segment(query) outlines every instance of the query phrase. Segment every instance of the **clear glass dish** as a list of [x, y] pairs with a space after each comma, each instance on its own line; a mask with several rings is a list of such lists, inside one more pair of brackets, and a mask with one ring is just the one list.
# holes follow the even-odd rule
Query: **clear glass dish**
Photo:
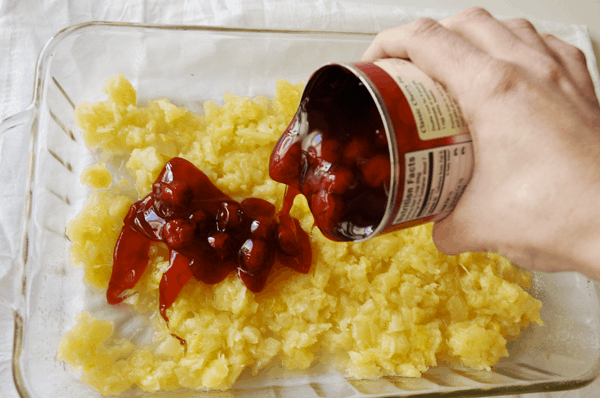
[[[122, 334], [135, 333], [136, 339], [144, 339], [143, 326], [104, 303], [102, 294], [85, 287], [82, 281], [82, 270], [70, 266], [68, 258], [69, 241], [65, 235], [66, 223], [75, 216], [85, 203], [89, 191], [79, 183], [79, 173], [95, 159], [84, 145], [73, 119], [74, 104], [102, 99], [102, 87], [108, 78], [120, 72], [124, 73], [138, 91], [138, 100], [165, 97], [200, 112], [202, 102], [209, 99], [220, 102], [225, 91], [244, 96], [273, 95], [277, 78], [295, 82], [308, 79], [311, 73], [326, 62], [357, 61], [373, 38], [370, 34], [352, 33], [245, 30], [183, 26], [149, 26], [109, 23], [89, 23], [70, 27], [60, 32], [46, 45], [39, 58], [33, 103], [27, 110], [4, 121], [0, 127], [2, 138], [0, 173], [14, 173], [14, 191], [27, 193], [22, 213], [13, 217], [20, 219], [18, 239], [20, 243], [13, 258], [2, 260], [0, 301], [13, 309], [16, 323], [13, 363], [15, 385], [22, 397], [75, 397], [100, 395], [78, 381], [79, 375], [56, 359], [58, 345], [62, 335], [74, 325], [76, 314], [84, 309], [103, 319], [113, 319]], [[376, 380], [349, 380], [320, 363], [303, 373], [265, 372], [254, 378], [243, 376], [230, 392], [209, 393], [194, 391], [148, 394], [132, 389], [122, 397], [144, 396], [165, 397], [342, 397], [480, 396], [574, 389], [592, 382], [600, 373], [600, 287], [595, 283], [575, 273], [550, 274], [534, 273], [532, 294], [543, 302], [542, 317], [545, 327], [531, 326], [509, 349], [510, 355], [489, 372], [457, 367], [440, 366], [429, 370], [421, 379], [387, 378]], [[26, 146], [29, 154], [20, 164], [6, 164], [5, 153], [16, 150], [10, 143], [17, 141]]]

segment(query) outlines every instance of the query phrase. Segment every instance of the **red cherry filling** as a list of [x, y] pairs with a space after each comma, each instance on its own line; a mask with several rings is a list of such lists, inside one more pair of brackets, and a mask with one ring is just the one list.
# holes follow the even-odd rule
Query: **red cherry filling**
[[321, 158], [319, 152], [319, 151], [315, 146], [311, 146], [307, 149], [306, 153], [306, 157], [310, 168], [315, 168], [320, 166], [321, 164]]
[[324, 177], [321, 184], [321, 188], [334, 194], [343, 195], [357, 186], [357, 179], [354, 173], [348, 168], [344, 166], [334, 165]]
[[191, 213], [189, 220], [195, 224], [197, 229], [201, 231], [205, 230], [209, 225], [209, 217], [207, 213], [203, 210], [199, 209]]
[[321, 152], [322, 159], [329, 163], [335, 164], [339, 162], [341, 158], [341, 144], [337, 141], [332, 139], [328, 139], [323, 141], [322, 145]]
[[275, 206], [271, 203], [267, 201], [261, 199], [255, 198], [250, 197], [243, 200], [241, 203], [243, 209], [249, 216], [254, 218], [262, 216], [269, 217], [274, 217], [276, 210]]
[[216, 231], [208, 235], [207, 240], [208, 244], [213, 248], [219, 257], [219, 258], [224, 259], [231, 256], [235, 250], [235, 244], [234, 239], [231, 235], [226, 232]]
[[335, 229], [341, 220], [345, 212], [345, 205], [341, 197], [339, 197], [324, 190], [320, 190], [313, 198], [311, 204], [311, 209], [318, 227], [323, 231], [329, 231]]
[[154, 208], [157, 214], [164, 219], [177, 218], [185, 215], [192, 199], [192, 191], [188, 184], [184, 181], [173, 181], [167, 184], [159, 183], [153, 184], [153, 190], [154, 196], [159, 199], [154, 201]]
[[263, 239], [249, 239], [244, 242], [239, 252], [241, 265], [242, 270], [250, 274], [254, 274], [260, 271], [264, 267], [266, 262], [270, 260], [268, 244]]
[[[148, 265], [150, 244], [154, 241], [164, 241], [170, 250], [170, 266], [161, 279], [159, 290], [161, 316], [167, 321], [166, 310], [170, 307], [185, 284], [193, 277], [205, 283], [218, 283], [236, 268], [241, 279], [251, 291], [258, 292], [264, 288], [275, 259], [281, 252], [284, 264], [305, 273], [310, 269], [312, 257], [309, 237], [296, 220], [288, 216], [294, 196], [284, 198], [285, 205], [280, 214], [276, 214], [274, 205], [261, 199], [249, 198], [239, 203], [228, 197], [211, 183], [205, 174], [184, 159], [174, 158], [167, 163], [154, 184], [152, 193], [131, 206], [115, 248], [111, 278], [107, 292], [107, 301], [111, 304], [118, 304], [130, 293]], [[297, 236], [301, 250], [291, 255], [284, 251], [277, 242], [278, 231], [293, 227], [293, 232], [287, 233]], [[283, 227], [278, 222], [279, 216], [284, 220]]]
[[389, 156], [383, 155], [377, 155], [368, 160], [362, 167], [362, 174], [364, 182], [371, 187], [379, 187], [385, 184], [389, 187], [389, 182], [391, 175], [391, 168]]
[[172, 249], [180, 249], [186, 246], [192, 245], [196, 237], [195, 230], [196, 232], [196, 226], [194, 222], [188, 219], [174, 219], [166, 222], [163, 229], [163, 235], [165, 243]]
[[300, 142], [296, 142], [294, 137], [287, 129], [285, 134], [283, 134], [278, 143], [279, 151], [274, 151], [271, 155], [269, 172], [272, 178], [277, 181], [283, 182], [288, 185], [295, 186], [302, 173], [302, 164], [303, 156]]
[[363, 137], [355, 137], [344, 147], [343, 152], [343, 159], [344, 163], [351, 166], [355, 165], [359, 165], [365, 162], [372, 156], [372, 152], [369, 141]]
[[310, 241], [308, 236], [302, 229], [298, 220], [287, 215], [280, 216], [280, 223], [277, 230], [277, 240], [280, 250], [277, 254], [279, 261], [290, 268], [298, 272], [306, 274], [310, 269], [312, 258], [312, 253], [310, 249]]
[[128, 221], [130, 222], [135, 212], [130, 211], [125, 220], [126, 224], [123, 228], [117, 242], [113, 256], [114, 262], [112, 273], [107, 292], [107, 302], [110, 304], [117, 304], [121, 302], [130, 295], [127, 291], [133, 288], [142, 275], [148, 264], [148, 253], [151, 243], [149, 239], [133, 229]]
[[250, 226], [250, 233], [253, 238], [266, 240], [272, 238], [277, 227], [276, 223], [272, 217], [260, 216], [253, 220]]
[[298, 226], [294, 223], [291, 217], [281, 217], [280, 223], [277, 229], [277, 240], [280, 247], [283, 253], [290, 255], [294, 255], [298, 254], [301, 249], [300, 238], [297, 230]]
[[[269, 169], [271, 177], [277, 181], [282, 182], [299, 191], [307, 198], [317, 226], [326, 237], [333, 240], [352, 240], [368, 236], [380, 223], [385, 212], [392, 173], [387, 135], [381, 116], [369, 92], [354, 75], [349, 74], [341, 78], [329, 80], [325, 77], [311, 88], [310, 95], [305, 96], [295, 117], [274, 148]], [[371, 203], [356, 199], [360, 197], [378, 198]], [[298, 155], [299, 148], [304, 148], [303, 156]], [[285, 174], [282, 170], [294, 170]]]
[[194, 276], [189, 266], [190, 260], [181, 254], [175, 251], [171, 251], [170, 260], [170, 266], [165, 272], [162, 277], [159, 286], [159, 309], [162, 317], [168, 324], [168, 319], [166, 315], [166, 311], [174, 302], [185, 285]]

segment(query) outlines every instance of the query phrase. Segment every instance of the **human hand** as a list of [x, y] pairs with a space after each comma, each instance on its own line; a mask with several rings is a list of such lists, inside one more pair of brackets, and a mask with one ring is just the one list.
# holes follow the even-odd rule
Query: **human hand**
[[364, 54], [363, 61], [371, 62], [384, 57], [408, 58], [431, 77], [443, 84], [460, 104], [473, 139], [475, 163], [472, 179], [453, 212], [433, 227], [433, 239], [440, 250], [448, 255], [468, 251], [497, 251], [524, 267], [546, 271], [575, 270], [600, 281], [600, 110], [583, 52], [550, 35], [538, 33], [529, 21], [521, 19], [498, 21], [482, 8], [470, 8], [439, 22], [424, 18], [403, 26], [381, 32]]

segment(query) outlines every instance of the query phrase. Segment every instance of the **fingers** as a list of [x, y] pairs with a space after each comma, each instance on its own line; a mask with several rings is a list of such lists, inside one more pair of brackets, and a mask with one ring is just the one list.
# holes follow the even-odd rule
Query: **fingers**
[[433, 241], [439, 251], [447, 255], [455, 255], [466, 252], [471, 252], [484, 251], [483, 248], [476, 247], [476, 245], [471, 244], [468, 237], [463, 236], [463, 233], [470, 230], [468, 226], [465, 228], [457, 228], [457, 224], [454, 219], [457, 218], [451, 213], [447, 218], [434, 224], [432, 232]]
[[499, 21], [485, 10], [480, 8], [470, 8], [439, 22], [444, 26], [464, 38], [495, 59], [507, 62], [519, 68], [522, 73], [528, 75], [532, 81], [536, 81], [540, 84], [545, 84], [549, 81], [562, 84], [565, 80], [569, 83], [570, 73], [561, 62], [561, 57], [556, 55], [554, 49], [550, 47], [530, 22], [522, 18]]
[[522, 39], [506, 25], [512, 25], [512, 23], [505, 24], [495, 19], [489, 12], [484, 9], [476, 7], [472, 7], [464, 10], [455, 15], [440, 21], [440, 24], [460, 36], [491, 56], [501, 60], [513, 62], [516, 57], [521, 57], [529, 50]]
[[[446, 218], [434, 223], [432, 234], [433, 241], [439, 251], [447, 255], [454, 255], [466, 252], [476, 252], [485, 251], [493, 248], [487, 244], [495, 241], [486, 236], [489, 229], [485, 227], [484, 220], [488, 220], [489, 218], [484, 209], [476, 203], [466, 203], [469, 198], [468, 192], [465, 193], [455, 208]], [[467, 187], [467, 191], [473, 191], [473, 185]], [[472, 181], [473, 184], [477, 185], [477, 181]]]
[[381, 58], [389, 57], [409, 59], [427, 74], [447, 87], [453, 93], [466, 89], [470, 81], [469, 77], [476, 73], [481, 67], [489, 62], [489, 56], [458, 35], [432, 19], [422, 18], [411, 23], [384, 31], [379, 34], [363, 55], [362, 61], [371, 62]]
[[544, 33], [539, 36], [554, 55], [557, 60], [567, 72], [573, 82], [584, 96], [585, 96], [589, 103], [596, 107], [598, 106], [598, 100], [596, 96], [593, 82], [588, 69], [585, 54], [580, 49], [566, 43], [552, 35]]
[[592, 106], [597, 106], [598, 102], [583, 52], [575, 47], [565, 43], [551, 35], [538, 33], [534, 26], [528, 21], [521, 18], [499, 21], [483, 9], [475, 7], [465, 10], [453, 16], [437, 22], [430, 19], [420, 19], [409, 24], [381, 32], [369, 47], [363, 56], [362, 61], [372, 62], [379, 58], [390, 57], [405, 58], [409, 59], [433, 78], [441, 82], [455, 95], [472, 87], [466, 76], [473, 76], [494, 63], [489, 61], [499, 60], [510, 63], [521, 68], [541, 84], [550, 81], [564, 85], [566, 90], [574, 99], [583, 95]]
[[500, 22], [524, 43], [528, 45], [531, 48], [546, 52], [550, 52], [550, 50], [531, 22], [522, 18], [508, 19]]

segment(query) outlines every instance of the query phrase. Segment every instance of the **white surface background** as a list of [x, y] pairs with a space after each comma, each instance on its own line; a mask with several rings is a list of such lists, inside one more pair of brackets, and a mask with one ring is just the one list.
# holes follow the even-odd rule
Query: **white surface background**
[[[31, 101], [36, 59], [45, 42], [61, 29], [72, 24], [96, 20], [173, 24], [190, 24], [282, 28], [378, 31], [395, 25], [394, 19], [413, 7], [457, 11], [473, 5], [483, 6], [497, 16], [520, 17], [588, 26], [592, 40], [592, 48], [588, 48], [588, 56], [600, 57], [600, 4], [595, 0], [490, 0], [483, 1], [455, 0], [358, 0], [301, 2], [297, 0], [193, 0], [175, 1], [134, 0], [121, 2], [85, 0], [0, 0], [0, 120], [25, 109]], [[12, 353], [13, 325], [12, 312], [0, 304], [0, 398], [18, 398], [13, 385], [10, 361]], [[531, 398], [579, 397], [584, 398], [600, 397], [600, 380], [583, 389], [559, 393], [526, 395]], [[0, 233], [0, 259], [11, 251], [5, 235]], [[431, 16], [444, 15], [432, 9]]]

